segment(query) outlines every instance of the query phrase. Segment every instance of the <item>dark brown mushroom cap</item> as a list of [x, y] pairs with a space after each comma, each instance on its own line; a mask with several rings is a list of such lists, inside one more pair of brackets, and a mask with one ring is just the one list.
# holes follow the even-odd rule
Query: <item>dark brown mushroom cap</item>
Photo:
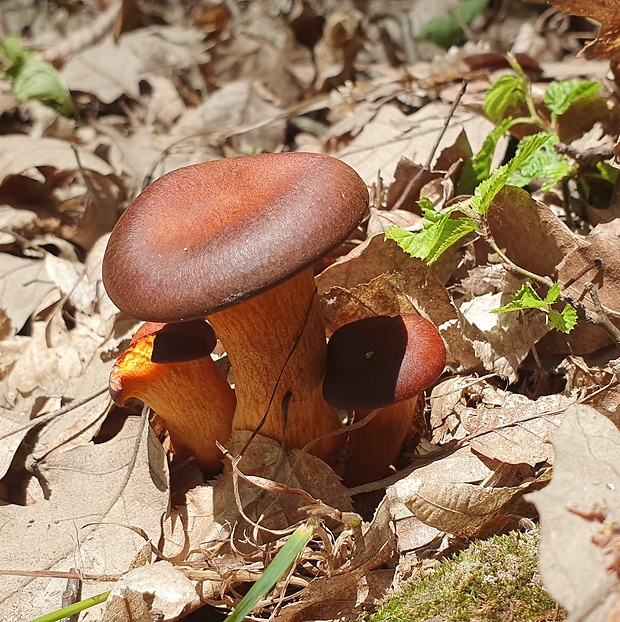
[[201, 317], [233, 305], [269, 289], [302, 271], [346, 239], [362, 219], [367, 209], [368, 195], [366, 185], [353, 169], [336, 158], [312, 153], [281, 153], [256, 155], [220, 160], [178, 169], [158, 179], [136, 198], [119, 220], [109, 240], [103, 263], [103, 281], [110, 298], [122, 310], [134, 317], [155, 322], [171, 322]]
[[137, 341], [141, 338], [150, 335], [154, 335], [151, 357], [151, 362], [160, 364], [185, 362], [209, 356], [213, 351], [217, 343], [217, 338], [211, 325], [202, 319], [179, 323], [162, 323], [146, 322], [138, 330], [132, 339], [132, 343]]
[[334, 332], [328, 343], [326, 372], [323, 385], [324, 399], [334, 407], [349, 410], [372, 410], [414, 397], [434, 383], [440, 376], [445, 366], [446, 354], [444, 343], [437, 329], [432, 323], [418, 315], [405, 314], [394, 317], [386, 316], [369, 317], [344, 325]]

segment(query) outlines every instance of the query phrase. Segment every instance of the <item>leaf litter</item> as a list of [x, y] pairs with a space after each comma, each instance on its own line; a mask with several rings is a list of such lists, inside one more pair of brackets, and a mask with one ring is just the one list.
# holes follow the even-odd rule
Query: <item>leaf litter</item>
[[[551, 330], [543, 313], [492, 314], [522, 288], [525, 278], [479, 240], [466, 239], [429, 267], [383, 237], [390, 225], [421, 232], [424, 215], [417, 202], [427, 196], [439, 212], [450, 210], [470, 183], [466, 173], [495, 125], [483, 114], [484, 94], [510, 66], [502, 55], [490, 52], [494, 37], [532, 52], [519, 62], [531, 71], [531, 93], [541, 111], [548, 82], [582, 77], [602, 81], [608, 95], [613, 88], [607, 65], [573, 56], [579, 47], [540, 11], [519, 5], [530, 17], [503, 25], [489, 12], [479, 40], [444, 52], [430, 43], [410, 42], [424, 27], [420, 14], [397, 7], [387, 12], [371, 1], [363, 13], [347, 3], [217, 3], [198, 9], [171, 2], [158, 5], [157, 26], [144, 26], [149, 8], [128, 3], [123, 14], [90, 1], [77, 9], [61, 6], [70, 38], [43, 12], [13, 12], [6, 26], [13, 35], [32, 22], [29, 42], [45, 58], [54, 58], [80, 112], [73, 120], [56, 117], [37, 102], [12, 99], [7, 75], [1, 80], [0, 197], [0, 380], [1, 384], [0, 487], [3, 543], [0, 570], [6, 573], [0, 591], [0, 618], [29, 619], [58, 608], [72, 566], [84, 579], [82, 597], [113, 589], [106, 606], [83, 613], [83, 620], [176, 619], [204, 604], [231, 611], [299, 524], [314, 521], [314, 535], [291, 570], [253, 612], [260, 619], [355, 619], [420, 567], [426, 557], [439, 558], [461, 542], [537, 516], [522, 494], [535, 503], [542, 523], [541, 571], [549, 592], [578, 620], [609, 620], [618, 606], [617, 425], [618, 393], [617, 341], [600, 316], [618, 327], [617, 220], [613, 203], [617, 106], [599, 95], [575, 104], [557, 124], [563, 148], [585, 170], [591, 193], [581, 194], [573, 178], [549, 189], [504, 187], [493, 200], [488, 215], [489, 234], [514, 265], [539, 276], [558, 280], [586, 315], [567, 336]], [[406, 445], [389, 478], [347, 489], [333, 470], [310, 454], [284, 454], [276, 442], [256, 435], [240, 461], [235, 457], [249, 439], [239, 434], [228, 443], [224, 473], [207, 482], [194, 464], [172, 459], [165, 433], [154, 418], [152, 429], [136, 403], [113, 408], [105, 393], [109, 371], [138, 325], [117, 310], [103, 291], [100, 268], [107, 236], [123, 208], [149, 181], [178, 166], [236, 155], [285, 149], [329, 152], [352, 165], [370, 186], [370, 219], [323, 265], [317, 277], [328, 333], [349, 322], [376, 314], [421, 313], [437, 326], [448, 348], [448, 368], [428, 397], [424, 439]], [[587, 54], [608, 55], [617, 72], [615, 16], [596, 4], [555, 3], [563, 9], [603, 21], [600, 38]], [[492, 167], [504, 163], [522, 127], [497, 142]], [[602, 163], [594, 176], [584, 163], [586, 155]], [[464, 95], [457, 95], [463, 79], [470, 81]], [[604, 136], [607, 148], [592, 151]]]

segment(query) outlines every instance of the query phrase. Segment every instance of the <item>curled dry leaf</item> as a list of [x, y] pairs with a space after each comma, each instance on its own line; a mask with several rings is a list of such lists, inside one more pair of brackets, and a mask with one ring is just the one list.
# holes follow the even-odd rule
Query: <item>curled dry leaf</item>
[[556, 456], [552, 481], [546, 488], [527, 497], [538, 507], [541, 518], [541, 540], [540, 567], [543, 580], [551, 595], [569, 611], [569, 621], [608, 622], [614, 619], [610, 611], [617, 605], [620, 588], [620, 576], [618, 570], [620, 562], [620, 474], [617, 467], [620, 462], [620, 432], [611, 422], [590, 406], [574, 405], [567, 410], [562, 424], [552, 438]]
[[506, 505], [530, 486], [533, 482], [525, 481], [516, 486], [486, 487], [481, 483], [493, 473], [468, 447], [464, 447], [450, 456], [419, 468], [389, 488], [387, 493], [402, 501], [418, 520], [440, 531], [471, 535], [475, 534]]
[[314, 50], [317, 73], [315, 88], [319, 92], [328, 90], [351, 79], [353, 75], [355, 59], [364, 42], [362, 35], [362, 13], [356, 10], [330, 13], [326, 19], [321, 40], [317, 43]]

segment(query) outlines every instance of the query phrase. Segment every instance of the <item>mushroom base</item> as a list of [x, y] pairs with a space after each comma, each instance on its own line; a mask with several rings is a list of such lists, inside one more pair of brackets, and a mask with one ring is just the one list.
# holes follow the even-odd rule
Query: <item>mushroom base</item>
[[[424, 402], [422, 394], [407, 400], [382, 408], [367, 424], [349, 433], [348, 445], [350, 452], [350, 458], [347, 464], [344, 479], [346, 485], [352, 487], [381, 479], [390, 475], [390, 468], [397, 459], [408, 436], [417, 437], [417, 442], [426, 429], [424, 414]], [[361, 420], [368, 416], [368, 412], [362, 413]]]
[[[233, 420], [233, 429], [256, 430], [267, 414], [259, 433], [292, 448], [302, 448], [308, 443], [343, 428], [334, 408], [327, 404], [322, 397], [322, 381], [325, 367], [326, 343], [323, 315], [312, 271], [308, 270], [270, 290], [235, 306], [209, 316], [209, 320], [227, 352], [234, 371], [237, 406]], [[344, 434], [338, 434], [317, 441], [308, 451], [329, 463], [344, 443]]]

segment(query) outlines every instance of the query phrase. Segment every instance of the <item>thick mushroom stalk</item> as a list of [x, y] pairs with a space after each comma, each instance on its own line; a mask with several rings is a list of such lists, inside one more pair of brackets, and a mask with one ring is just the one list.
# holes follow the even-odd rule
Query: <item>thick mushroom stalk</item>
[[[316, 293], [314, 277], [311, 270], [306, 270], [299, 275], [272, 289], [245, 302], [210, 316], [210, 321], [227, 351], [235, 374], [235, 384], [238, 403], [233, 422], [233, 429], [255, 430], [263, 416], [268, 413], [264, 424], [260, 429], [261, 434], [280, 441], [286, 438], [289, 447], [299, 448], [342, 427], [334, 408], [325, 402], [322, 395], [322, 382], [325, 366], [326, 348], [325, 331], [321, 306]], [[344, 435], [335, 435], [317, 442], [309, 451], [328, 462], [344, 441]]]
[[217, 341], [212, 329], [204, 320], [179, 324], [145, 323], [134, 336], [128, 348], [117, 360], [111, 372], [109, 385], [112, 398], [121, 407], [129, 397], [136, 397], [152, 408], [165, 422], [175, 452], [191, 452], [203, 470], [213, 474], [220, 470], [223, 457], [215, 442], [226, 443], [230, 437], [236, 401], [234, 392], [210, 355]]
[[352, 456], [344, 480], [353, 485], [385, 476], [399, 453], [407, 434], [411, 431], [419, 435], [425, 426], [422, 419], [416, 423], [416, 415], [422, 417], [422, 412], [418, 407], [417, 396], [437, 380], [445, 367], [446, 353], [442, 338], [433, 324], [419, 315], [404, 314], [395, 317], [385, 316], [370, 317], [344, 325], [334, 332], [328, 344], [326, 373], [323, 385], [323, 394], [327, 402], [338, 408], [354, 411], [361, 420], [375, 410], [380, 410], [368, 424], [350, 433], [349, 444]]
[[[156, 322], [177, 322], [209, 316], [227, 352], [234, 370], [238, 404], [233, 423], [235, 429], [256, 430], [267, 412], [267, 419], [260, 432], [295, 449], [341, 427], [334, 409], [322, 400], [320, 383], [325, 360], [325, 335], [311, 270], [315, 262], [347, 239], [365, 215], [369, 203], [366, 185], [353, 169], [333, 157], [310, 153], [279, 153], [232, 158], [187, 167], [168, 173], [149, 186], [123, 214], [111, 235], [103, 262], [103, 281], [111, 300], [130, 316]], [[333, 438], [318, 442], [310, 451], [328, 461], [342, 439]], [[288, 416], [286, 430], [282, 423], [284, 414]]]

